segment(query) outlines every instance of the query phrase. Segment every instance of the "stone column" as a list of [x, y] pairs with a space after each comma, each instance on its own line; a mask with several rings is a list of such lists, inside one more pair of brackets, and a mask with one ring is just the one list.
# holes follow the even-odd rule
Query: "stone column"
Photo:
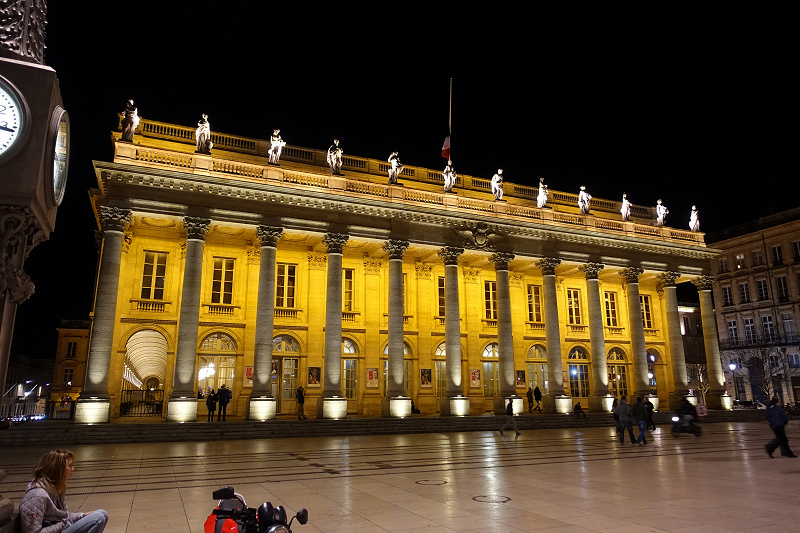
[[724, 387], [723, 378], [723, 371], [720, 356], [717, 332], [711, 294], [712, 285], [714, 277], [709, 276], [701, 276], [692, 281], [698, 290], [702, 325], [703, 329], [704, 345], [706, 353], [708, 377], [710, 382], [710, 389], [705, 395], [707, 407], [714, 409], [733, 409], [733, 400]]
[[592, 393], [589, 399], [589, 407], [592, 412], [610, 412], [613, 400], [608, 388], [607, 356], [604, 338], [604, 318], [598, 276], [604, 265], [597, 263], [588, 263], [579, 267], [586, 277], [589, 326], [592, 361], [593, 382]]
[[515, 385], [516, 381], [514, 361], [514, 351], [512, 325], [512, 318], [509, 283], [509, 263], [515, 258], [513, 253], [495, 253], [489, 259], [494, 263], [496, 272], [498, 315], [497, 329], [498, 337], [498, 350], [500, 373], [500, 385], [499, 396], [495, 398], [494, 407], [495, 414], [502, 415], [506, 413], [506, 406], [508, 402], [512, 402], [515, 414], [521, 414], [525, 411], [523, 403], [516, 393]]
[[116, 312], [124, 234], [131, 220], [131, 211], [110, 207], [100, 207], [100, 221], [103, 232], [102, 248], [96, 290], [88, 358], [84, 386], [76, 404], [75, 421], [81, 423], [109, 422], [109, 401], [108, 382], [114, 332], [116, 321]]
[[325, 343], [322, 397], [318, 405], [317, 415], [319, 418], [340, 419], [347, 417], [347, 400], [343, 396], [341, 379], [342, 369], [341, 353], [342, 349], [342, 266], [343, 248], [349, 239], [349, 235], [334, 233], [327, 233], [322, 242], [326, 245], [328, 255], [325, 330]]
[[276, 399], [272, 396], [271, 382], [275, 295], [276, 248], [283, 231], [281, 227], [259, 226], [255, 230], [261, 246], [255, 332], [255, 343], [253, 377], [253, 388], [249, 399], [248, 420], [270, 420], [276, 418]]
[[389, 257], [388, 306], [388, 385], [387, 398], [382, 398], [382, 415], [401, 418], [411, 416], [411, 398], [405, 395], [404, 386], [404, 312], [403, 289], [403, 256], [409, 246], [409, 242], [401, 240], [387, 240], [382, 247]]
[[674, 390], [670, 393], [669, 404], [671, 410], [677, 410], [681, 400], [689, 395], [688, 378], [686, 367], [683, 338], [681, 332], [676, 289], [676, 281], [681, 277], [679, 272], [665, 272], [658, 276], [660, 288], [663, 290], [665, 307], [667, 338], [668, 338]]
[[183, 224], [187, 236], [183, 282], [180, 299], [180, 306], [173, 381], [173, 389], [168, 402], [167, 420], [176, 422], [193, 421], [197, 418], [197, 403], [195, 389], [198, 331], [202, 282], [203, 252], [205, 236], [210, 228], [211, 223], [209, 219], [190, 217], [184, 217]]
[[635, 396], [649, 396], [651, 392], [649, 387], [647, 355], [644, 334], [642, 311], [639, 293], [639, 286], [638, 281], [639, 277], [643, 272], [643, 268], [631, 267], [620, 272], [620, 276], [624, 278], [626, 285], [628, 316], [631, 340], [631, 356], [633, 363], [633, 392], [631, 396], [635, 404]]
[[460, 318], [458, 276], [458, 259], [464, 253], [464, 248], [450, 247], [444, 247], [437, 253], [444, 260], [445, 276], [445, 338], [447, 381], [447, 396], [441, 400], [440, 409], [440, 414], [444, 416], [467, 416], [470, 412], [470, 399], [463, 394], [461, 350], [460, 337]]
[[562, 352], [561, 347], [560, 320], [558, 308], [558, 297], [556, 289], [555, 272], [557, 266], [561, 264], [561, 260], [556, 258], [543, 258], [535, 264], [541, 270], [543, 278], [543, 293], [545, 312], [545, 327], [546, 349], [548, 365], [548, 393], [543, 399], [543, 406], [544, 412], [553, 413], [568, 413], [572, 411], [572, 401], [564, 390]]

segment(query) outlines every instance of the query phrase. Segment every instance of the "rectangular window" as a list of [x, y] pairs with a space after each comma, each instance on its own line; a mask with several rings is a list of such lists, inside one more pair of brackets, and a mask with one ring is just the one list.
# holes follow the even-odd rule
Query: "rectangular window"
[[653, 329], [650, 301], [650, 296], [646, 295], [640, 295], [640, 300], [642, 311], [643, 328], [648, 329]]
[[769, 295], [768, 286], [766, 280], [757, 280], [757, 293], [759, 302], [760, 301], [769, 299]]
[[723, 304], [724, 306], [728, 306], [733, 305], [733, 303], [732, 292], [731, 287], [722, 287], [723, 297]]
[[275, 306], [282, 308], [295, 308], [295, 302], [296, 265], [279, 263], [277, 266], [276, 289], [276, 301]]
[[775, 333], [773, 321], [773, 317], [770, 315], [760, 317], [762, 318], [762, 326], [764, 338], [765, 342], [773, 342], [775, 339]]
[[403, 312], [404, 315], [408, 314], [406, 310], [410, 308], [407, 301], [407, 293], [406, 289], [407, 283], [407, 274], [403, 273], [401, 278], [402, 284], [402, 290]]
[[496, 282], [492, 281], [485, 281], [484, 284], [485, 308], [485, 318], [489, 320], [497, 320], [497, 303]]
[[800, 262], [800, 241], [795, 241], [792, 243], [793, 257], [793, 261], [796, 262]]
[[749, 289], [749, 285], [750, 284], [746, 283], [739, 284], [740, 298], [740, 303], [744, 304], [745, 303], [750, 303], [751, 299]]
[[623, 364], [613, 364], [609, 363], [607, 368], [609, 379], [608, 383], [609, 391], [613, 396], [618, 397], [623, 395], [627, 395], [628, 391], [627, 389], [626, 368]]
[[718, 263], [719, 273], [725, 273], [729, 271], [728, 268], [727, 258], [719, 258]]
[[604, 292], [606, 327], [618, 327], [616, 293], [612, 292]]
[[744, 320], [745, 334], [745, 338], [748, 343], [755, 343], [755, 336], [754, 323], [752, 318], [745, 318]]
[[351, 312], [354, 310], [354, 269], [343, 269], [342, 290], [342, 311]]
[[442, 317], [445, 316], [445, 277], [438, 277], [438, 316]]
[[785, 340], [789, 342], [793, 342], [794, 336], [794, 322], [792, 313], [782, 313], [781, 317], [783, 325], [783, 331], [785, 336]]
[[67, 350], [66, 357], [69, 358], [73, 359], [76, 357], [77, 353], [77, 342], [68, 342], [67, 345]]
[[577, 289], [567, 289], [568, 317], [568, 323], [572, 325], [581, 325], [580, 295], [580, 291]]
[[145, 251], [144, 265], [142, 278], [141, 299], [163, 300], [164, 296], [165, 276], [166, 269], [167, 253], [159, 252]]
[[764, 264], [764, 259], [762, 251], [759, 249], [757, 250], [753, 250], [751, 254], [752, 261], [752, 265], [755, 266], [760, 266]]
[[549, 386], [548, 377], [548, 367], [546, 363], [528, 363], [528, 372], [529, 386], [532, 388], [539, 387], [543, 395], [547, 395]]
[[779, 266], [783, 265], [782, 247], [780, 245], [776, 245], [771, 248], [773, 264], [773, 266]]
[[790, 368], [800, 368], [800, 354], [794, 353], [790, 354], [788, 354], [788, 363]]
[[215, 257], [213, 264], [212, 291], [212, 304], [223, 304], [232, 305], [233, 281], [234, 259], [230, 258], [223, 258]]
[[63, 380], [63, 385], [66, 386], [72, 386], [72, 383], [74, 379], [74, 368], [66, 368], [64, 369]]
[[727, 323], [728, 335], [728, 339], [731, 344], [737, 344], [739, 339], [738, 334], [737, 322], [734, 320], [728, 320]]
[[589, 365], [585, 364], [568, 364], [570, 391], [572, 397], [587, 397], [590, 395], [589, 384]]
[[746, 268], [745, 255], [744, 253], [739, 253], [735, 254], [735, 265], [737, 270], [740, 270]]
[[542, 322], [542, 287], [537, 285], [527, 285], [528, 299], [528, 322]]
[[434, 365], [435, 395], [437, 398], [441, 398], [445, 396], [447, 391], [447, 386], [446, 361], [434, 361]]
[[198, 389], [207, 393], [210, 389], [217, 390], [221, 384], [225, 384], [231, 389], [234, 382], [235, 356], [200, 356], [198, 359], [198, 372], [197, 377]]
[[776, 286], [777, 294], [779, 302], [787, 302], [789, 299], [789, 295], [787, 277], [785, 276], [776, 276]]
[[682, 335], [687, 335], [691, 334], [690, 323], [690, 321], [688, 316], [683, 316], [683, 318], [681, 332]]

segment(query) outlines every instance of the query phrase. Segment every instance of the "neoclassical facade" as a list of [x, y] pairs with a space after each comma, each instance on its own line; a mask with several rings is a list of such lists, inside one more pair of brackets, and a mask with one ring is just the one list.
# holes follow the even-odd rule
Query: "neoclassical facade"
[[[696, 281], [705, 331], [715, 332], [707, 265], [716, 252], [705, 247], [702, 233], [656, 226], [654, 209], [633, 206], [629, 221], [621, 221], [618, 202], [593, 198], [589, 214], [580, 214], [576, 194], [551, 190], [546, 206], [537, 208], [537, 189], [505, 181], [503, 200], [495, 200], [489, 179], [461, 175], [450, 193], [444, 192], [441, 171], [406, 165], [395, 184], [387, 184], [388, 162], [345, 155], [340, 175], [332, 175], [323, 150], [286, 146], [279, 164], [269, 164], [269, 141], [212, 133], [212, 154], [195, 154], [194, 128], [141, 120], [131, 144], [113, 132], [114, 160], [94, 162], [98, 185], [90, 194], [101, 232], [95, 304], [85, 380], [76, 407], [77, 421], [101, 421], [140, 412], [180, 422], [206, 416], [203, 394], [224, 384], [234, 393], [227, 415], [259, 421], [296, 412], [295, 389], [306, 387], [306, 414], [339, 419], [350, 413], [407, 417], [413, 405], [423, 413], [466, 415], [502, 410], [510, 398], [519, 412], [527, 387], [540, 386], [549, 412], [568, 412], [577, 401], [592, 410], [607, 411], [615, 395], [649, 395], [662, 404], [676, 404], [688, 391], [675, 284]], [[710, 407], [727, 406], [716, 335], [705, 338], [713, 379]]]

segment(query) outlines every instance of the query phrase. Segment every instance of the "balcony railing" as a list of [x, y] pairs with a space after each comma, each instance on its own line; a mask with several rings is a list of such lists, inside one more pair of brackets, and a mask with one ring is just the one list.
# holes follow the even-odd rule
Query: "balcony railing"
[[205, 304], [204, 306], [206, 309], [206, 313], [213, 316], [221, 316], [232, 317], [238, 315], [239, 306], [237, 306], [226, 304]]
[[171, 301], [139, 299], [132, 299], [131, 302], [132, 306], [132, 310], [142, 312], [161, 313], [168, 312], [171, 304]]
[[293, 308], [274, 308], [274, 319], [281, 321], [296, 321], [300, 319], [301, 310]]
[[768, 333], [756, 335], [757, 334], [746, 335], [744, 338], [728, 339], [724, 341], [720, 341], [719, 346], [721, 350], [737, 350], [770, 346], [800, 345], [800, 334], [792, 332], [788, 333], [768, 332]]

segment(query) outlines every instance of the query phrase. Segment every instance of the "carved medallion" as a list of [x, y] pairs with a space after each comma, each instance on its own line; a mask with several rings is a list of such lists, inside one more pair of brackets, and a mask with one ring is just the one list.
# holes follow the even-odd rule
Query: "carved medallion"
[[327, 267], [327, 254], [323, 253], [313, 252], [308, 252], [307, 257], [310, 269], [319, 270], [325, 270]]
[[464, 248], [473, 249], [493, 251], [496, 243], [503, 239], [503, 236], [490, 232], [486, 224], [481, 222], [476, 225], [474, 229], [466, 229], [464, 230], [454, 229], [461, 239]]
[[363, 262], [366, 274], [380, 274], [383, 267], [383, 262], [381, 259], [373, 258], [365, 256]]
[[418, 279], [430, 279], [434, 266], [434, 264], [417, 262], [415, 265], [416, 274]]

